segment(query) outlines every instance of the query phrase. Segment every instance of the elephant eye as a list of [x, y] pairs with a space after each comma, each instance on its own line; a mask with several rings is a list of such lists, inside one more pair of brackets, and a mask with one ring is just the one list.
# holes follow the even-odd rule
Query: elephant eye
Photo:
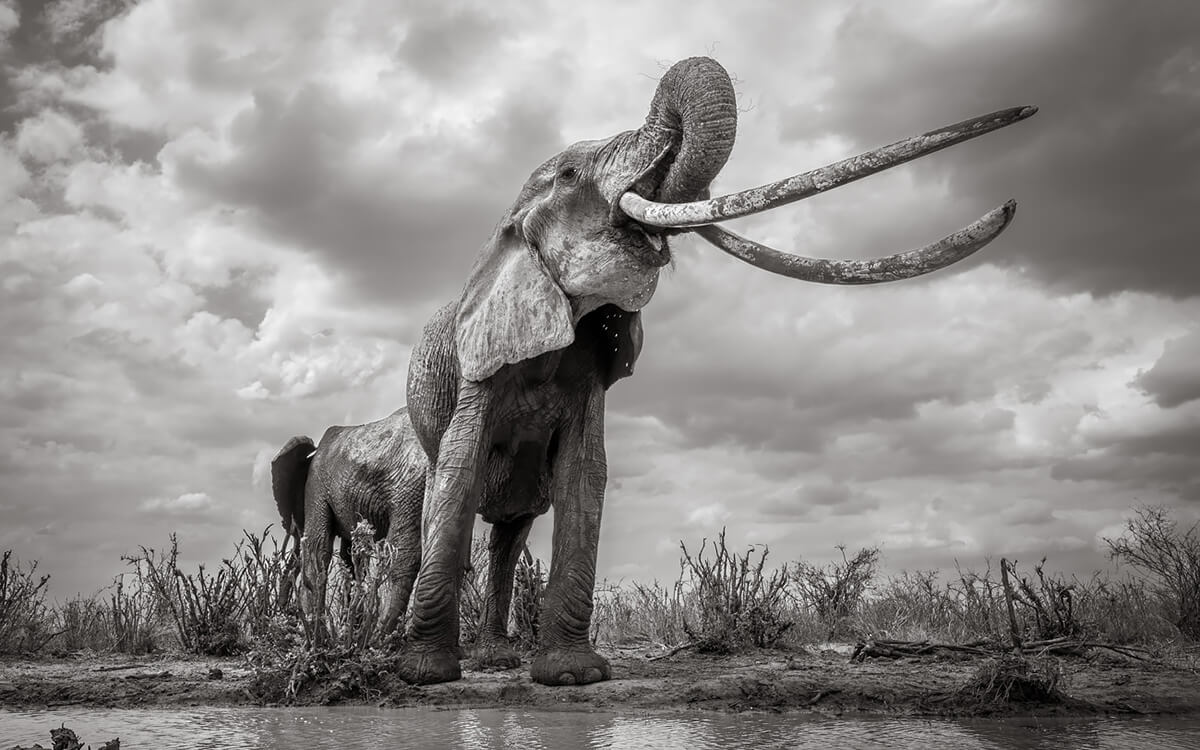
[[569, 181], [573, 180], [577, 177], [578, 173], [577, 169], [573, 166], [565, 166], [560, 169], [558, 175], [559, 179], [565, 181]]

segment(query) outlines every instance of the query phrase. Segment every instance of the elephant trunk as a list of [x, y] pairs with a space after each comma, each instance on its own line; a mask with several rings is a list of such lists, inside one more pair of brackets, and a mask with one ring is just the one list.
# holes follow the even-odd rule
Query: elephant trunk
[[691, 57], [672, 66], [660, 81], [644, 125], [638, 132], [638, 139], [651, 155], [673, 147], [673, 158], [664, 159], [665, 173], [657, 184], [654, 199], [663, 203], [678, 203], [706, 196], [708, 186], [727, 161], [735, 141], [737, 117], [735, 95], [729, 75], [719, 63], [707, 57]]

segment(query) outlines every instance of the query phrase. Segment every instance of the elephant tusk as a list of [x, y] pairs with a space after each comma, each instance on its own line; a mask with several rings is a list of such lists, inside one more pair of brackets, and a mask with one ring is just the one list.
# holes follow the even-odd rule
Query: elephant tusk
[[966, 227], [922, 248], [878, 258], [862, 260], [837, 260], [805, 257], [782, 252], [742, 237], [719, 226], [709, 225], [696, 228], [694, 232], [727, 253], [758, 268], [795, 279], [830, 284], [867, 284], [887, 282], [923, 275], [952, 264], [976, 252], [998, 236], [1009, 224], [1016, 210], [1016, 201], [1009, 200]]
[[632, 192], [626, 192], [620, 197], [619, 206], [628, 216], [643, 224], [667, 228], [695, 227], [754, 214], [815, 195], [1028, 118], [1037, 112], [1037, 106], [1027, 106], [1007, 109], [971, 119], [897, 142], [829, 165], [766, 185], [711, 199], [686, 203], [659, 203], [648, 200]]

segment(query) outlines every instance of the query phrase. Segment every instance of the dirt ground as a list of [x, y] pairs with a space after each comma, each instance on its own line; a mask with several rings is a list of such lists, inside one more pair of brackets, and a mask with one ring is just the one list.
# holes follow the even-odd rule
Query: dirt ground
[[[758, 710], [819, 713], [823, 715], [999, 715], [1078, 716], [1102, 714], [1200, 714], [1200, 678], [1195, 657], [1167, 665], [1133, 661], [1117, 655], [1059, 659], [1061, 700], [978, 704], [963, 703], [958, 691], [986, 661], [978, 657], [850, 661], [847, 646], [809, 652], [763, 652], [729, 658], [685, 653], [654, 661], [635, 649], [611, 652], [613, 680], [588, 686], [550, 688], [530, 682], [527, 665], [508, 671], [473, 671], [468, 660], [461, 681], [415, 688], [393, 680], [376, 695], [347, 697], [335, 688], [302, 699], [309, 704], [335, 703], [392, 706], [576, 708], [619, 711]], [[0, 707], [27, 709], [64, 706], [130, 708], [260, 705], [251, 694], [252, 672], [244, 660], [170, 656], [141, 657], [78, 655], [57, 658], [0, 661]]]

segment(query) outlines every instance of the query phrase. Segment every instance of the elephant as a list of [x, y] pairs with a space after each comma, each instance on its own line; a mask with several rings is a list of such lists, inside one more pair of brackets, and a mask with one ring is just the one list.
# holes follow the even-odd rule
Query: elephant
[[697, 56], [674, 64], [660, 80], [643, 125], [607, 138], [572, 144], [534, 170], [478, 255], [460, 297], [440, 308], [424, 329], [411, 355], [407, 384], [408, 413], [417, 442], [428, 456], [421, 557], [397, 673], [410, 684], [459, 680], [458, 629], [459, 562], [477, 514], [490, 525], [488, 586], [475, 656], [482, 665], [514, 667], [521, 663], [506, 635], [514, 567], [535, 518], [553, 507], [552, 558], [530, 673], [533, 680], [546, 685], [586, 684], [611, 678], [610, 664], [589, 642], [600, 523], [607, 475], [604, 430], [605, 392], [633, 371], [644, 341], [640, 312], [653, 296], [661, 269], [671, 260], [671, 238], [688, 230], [751, 265], [801, 280], [841, 284], [877, 283], [921, 275], [951, 264], [985, 246], [1007, 226], [1016, 208], [1011, 200], [960, 231], [920, 249], [862, 261], [803, 258], [760, 245], [717, 226], [717, 222], [770, 209], [865, 176], [1029, 117], [1037, 108], [1016, 107], [926, 133], [826, 167], [732, 195], [709, 198], [709, 186], [730, 155], [736, 132], [737, 108], [729, 74], [713, 59]]
[[335, 535], [341, 539], [341, 556], [351, 568], [350, 535], [359, 520], [366, 520], [374, 527], [376, 540], [387, 538], [396, 551], [389, 570], [384, 573], [391, 588], [378, 626], [383, 637], [395, 632], [406, 610], [421, 558], [421, 513], [429, 464], [427, 455], [417, 440], [406, 407], [380, 420], [356, 426], [334, 426], [327, 429], [316, 447], [307, 436], [292, 437], [272, 460], [272, 492], [284, 526], [290, 535], [302, 540], [301, 573], [311, 616], [318, 623], [324, 623], [327, 575]]

